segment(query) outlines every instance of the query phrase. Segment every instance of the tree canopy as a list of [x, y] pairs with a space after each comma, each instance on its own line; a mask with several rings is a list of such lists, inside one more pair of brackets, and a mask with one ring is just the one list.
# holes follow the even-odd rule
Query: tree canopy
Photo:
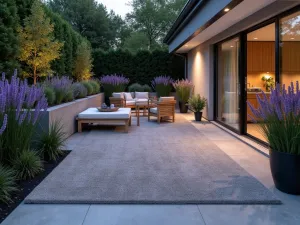
[[[146, 36], [147, 40], [146, 44], [149, 50], [153, 50], [163, 46], [162, 41], [168, 30], [184, 5], [187, 0], [130, 0], [129, 3], [132, 7], [132, 12], [128, 13], [125, 19], [123, 19], [113, 11], [108, 12], [105, 6], [99, 3], [95, 0], [50, 0], [49, 3], [50, 8], [61, 15], [82, 35], [90, 41], [93, 49], [100, 49], [104, 50], [122, 48], [124, 47], [128, 49], [128, 43]], [[135, 52], [141, 46], [137, 44], [137, 49], [129, 48]]]
[[162, 45], [162, 41], [166, 34], [169, 29], [181, 10], [186, 1], [187, 0], [131, 0], [130, 4], [134, 10], [132, 12], [127, 14], [126, 18], [131, 27], [132, 27], [137, 31], [143, 32], [147, 36], [149, 48], [152, 49], [157, 43]]
[[60, 50], [64, 44], [55, 40], [53, 34], [54, 26], [50, 22], [50, 18], [46, 17], [42, 6], [39, 1], [35, 1], [32, 6], [31, 11], [31, 15], [24, 20], [24, 28], [20, 27], [18, 31], [19, 35], [20, 47], [20, 53], [19, 57], [20, 61], [25, 63], [31, 68], [31, 72], [23, 74], [26, 76], [32, 76], [35, 85], [37, 81], [37, 77], [46, 76], [49, 71], [50, 73], [50, 62], [60, 57]]

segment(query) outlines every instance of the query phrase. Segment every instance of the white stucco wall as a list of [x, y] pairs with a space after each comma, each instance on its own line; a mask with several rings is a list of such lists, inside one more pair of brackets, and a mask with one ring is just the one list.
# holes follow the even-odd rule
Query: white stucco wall
[[209, 120], [213, 120], [213, 108], [214, 98], [213, 93], [214, 95], [213, 88], [214, 83], [213, 60], [213, 51], [212, 46], [208, 45], [203, 45], [195, 48], [188, 53], [188, 78], [194, 83], [195, 87], [194, 93], [203, 96], [207, 98], [207, 102], [208, 104], [206, 108], [203, 112], [204, 117]]

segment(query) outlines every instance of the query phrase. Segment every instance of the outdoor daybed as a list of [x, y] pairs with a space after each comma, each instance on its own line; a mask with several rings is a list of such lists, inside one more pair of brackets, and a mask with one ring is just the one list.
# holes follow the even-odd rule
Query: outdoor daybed
[[124, 126], [124, 131], [128, 133], [128, 126], [131, 126], [131, 109], [129, 108], [119, 108], [119, 110], [115, 112], [101, 112], [96, 108], [90, 108], [78, 114], [77, 120], [78, 122], [78, 132], [82, 132], [82, 124], [93, 123], [100, 125], [119, 126]]

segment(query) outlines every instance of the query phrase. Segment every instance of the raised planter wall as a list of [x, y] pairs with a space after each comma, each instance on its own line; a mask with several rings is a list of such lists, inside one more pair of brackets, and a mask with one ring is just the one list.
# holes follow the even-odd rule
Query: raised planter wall
[[63, 126], [65, 132], [67, 136], [68, 137], [75, 133], [77, 130], [76, 116], [81, 112], [87, 109], [87, 108], [96, 107], [100, 107], [101, 105], [104, 101], [104, 93], [100, 93], [100, 94], [89, 96], [86, 98], [79, 99], [72, 102], [66, 103], [48, 108], [48, 109], [45, 115], [40, 119], [39, 123], [40, 125], [38, 129], [42, 129], [45, 130], [49, 129], [51, 123], [56, 121], [60, 121]]

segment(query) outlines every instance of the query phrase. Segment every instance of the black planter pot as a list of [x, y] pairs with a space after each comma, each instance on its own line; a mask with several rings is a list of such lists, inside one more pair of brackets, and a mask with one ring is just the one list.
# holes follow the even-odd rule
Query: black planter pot
[[196, 122], [197, 121], [201, 121], [202, 117], [202, 112], [194, 112]]
[[281, 191], [289, 194], [300, 195], [300, 155], [296, 155], [285, 153], [270, 150], [270, 163], [271, 171], [275, 186]]
[[187, 113], [188, 111], [188, 105], [187, 107], [186, 103], [183, 103], [179, 101], [179, 105], [180, 113]]

